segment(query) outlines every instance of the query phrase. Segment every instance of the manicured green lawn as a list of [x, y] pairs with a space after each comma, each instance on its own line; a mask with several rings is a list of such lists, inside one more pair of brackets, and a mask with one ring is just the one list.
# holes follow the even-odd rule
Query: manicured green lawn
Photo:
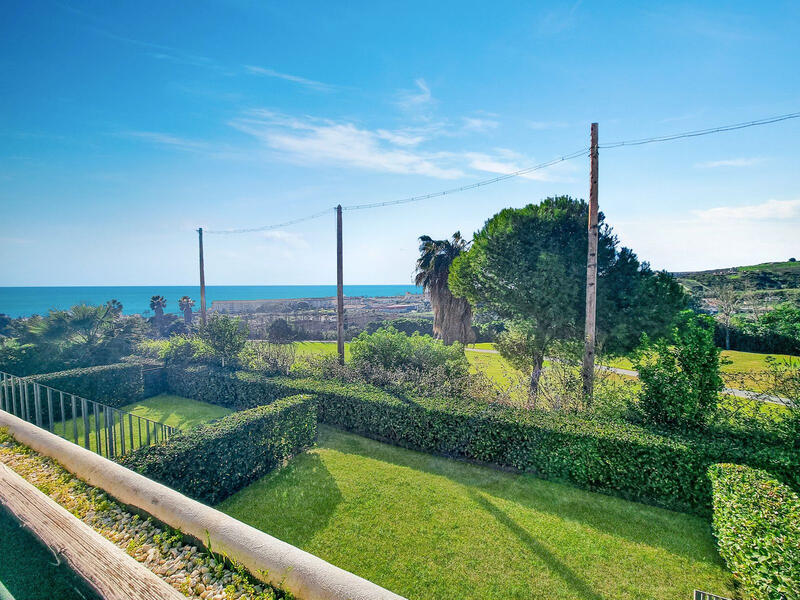
[[[336, 342], [295, 342], [296, 357], [300, 358], [303, 357], [317, 355], [337, 355], [337, 346]], [[349, 343], [345, 343], [345, 358], [349, 360]]]
[[261, 479], [223, 502], [218, 509], [410, 599], [517, 599], [654, 600], [686, 600], [696, 588], [732, 597], [732, 582], [716, 552], [708, 522], [701, 519], [521, 475], [406, 450], [321, 426], [318, 447], [294, 458], [286, 467]]
[[124, 406], [121, 410], [184, 430], [192, 428], [204, 423], [221, 418], [231, 413], [231, 410], [212, 404], [173, 395], [162, 394], [142, 401]]
[[[176, 396], [163, 394], [145, 400], [120, 407], [121, 411], [125, 412], [183, 430], [190, 429], [200, 424], [220, 418], [233, 411], [216, 405]], [[54, 432], [73, 442], [75, 430], [72, 424], [77, 425], [77, 437], [81, 446], [85, 446], [85, 427], [83, 417], [79, 416], [75, 421], [67, 419], [63, 427], [60, 421], [54, 423]], [[106, 430], [103, 411], [98, 413], [100, 426], [96, 428], [96, 421], [93, 413], [89, 415], [89, 441], [91, 450], [97, 451], [97, 436], [95, 432], [99, 433], [101, 448], [106, 446]], [[134, 418], [131, 423], [125, 418], [125, 439], [126, 449], [130, 449], [130, 433], [132, 428], [135, 448], [147, 440], [146, 423], [141, 423], [142, 430], [140, 435], [140, 423]], [[117, 444], [121, 440], [119, 423], [115, 421]], [[155, 439], [156, 431], [151, 427], [151, 439]]]

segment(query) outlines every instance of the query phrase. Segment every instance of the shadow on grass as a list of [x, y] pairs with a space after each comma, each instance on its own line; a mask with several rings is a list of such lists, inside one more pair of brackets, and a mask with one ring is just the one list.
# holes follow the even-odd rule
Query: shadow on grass
[[472, 490], [467, 490], [470, 497], [499, 523], [510, 531], [533, 553], [538, 556], [551, 572], [562, 579], [573, 591], [576, 598], [587, 600], [604, 600], [603, 596], [595, 592], [588, 583], [581, 578], [549, 550], [543, 544], [496, 506], [486, 497]]
[[[325, 529], [342, 497], [335, 480], [318, 455], [305, 452], [296, 456], [284, 467], [260, 479], [222, 502], [215, 508], [229, 515], [290, 544], [302, 547], [313, 538], [318, 531]], [[270, 517], [274, 514], [289, 514], [293, 516], [291, 523], [281, 519], [275, 520]], [[264, 506], [270, 507], [270, 513], [263, 512]]]
[[715, 547], [708, 522], [698, 517], [584, 490], [568, 484], [548, 481], [526, 474], [502, 471], [488, 466], [477, 465], [389, 445], [327, 426], [319, 426], [318, 447], [378, 460], [440, 476], [462, 485], [475, 488], [488, 495], [517, 503], [523, 507], [554, 515], [562, 519], [581, 523], [595, 529], [634, 542], [662, 548], [670, 552], [704, 562], [722, 564]]

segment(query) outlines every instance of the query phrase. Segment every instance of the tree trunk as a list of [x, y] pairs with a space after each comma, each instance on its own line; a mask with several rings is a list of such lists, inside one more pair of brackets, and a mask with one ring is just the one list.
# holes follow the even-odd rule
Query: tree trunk
[[725, 330], [725, 340], [726, 350], [730, 350], [730, 327], [726, 325]]
[[187, 325], [191, 325], [192, 321], [192, 309], [188, 308], [184, 310], [184, 318], [185, 322]]
[[542, 371], [543, 370], [544, 354], [537, 352], [533, 358], [533, 366], [530, 378], [529, 387], [529, 392], [532, 397], [537, 397], [539, 390], [539, 384]]
[[453, 296], [449, 289], [445, 285], [431, 289], [431, 302], [434, 314], [434, 336], [449, 345], [457, 341], [466, 344], [473, 342], [475, 337], [471, 324], [472, 316], [472, 310], [467, 300]]

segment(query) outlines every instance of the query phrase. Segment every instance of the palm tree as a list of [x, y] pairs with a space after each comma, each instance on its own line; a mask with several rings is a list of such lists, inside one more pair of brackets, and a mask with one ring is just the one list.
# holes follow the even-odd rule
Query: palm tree
[[166, 299], [160, 295], [155, 295], [151, 297], [149, 306], [153, 310], [155, 314], [154, 319], [159, 324], [163, 321], [164, 309], [166, 307], [167, 303]]
[[184, 316], [185, 323], [189, 326], [192, 322], [192, 308], [196, 302], [188, 296], [185, 295], [178, 300], [179, 309], [183, 312]]
[[450, 240], [433, 240], [430, 236], [424, 235], [420, 237], [420, 256], [417, 261], [415, 283], [430, 293], [434, 316], [434, 335], [448, 344], [458, 341], [468, 343], [474, 341], [474, 333], [471, 326], [472, 310], [467, 300], [453, 296], [449, 289], [448, 282], [449, 270], [454, 259], [468, 248], [470, 242], [462, 238], [460, 232], [456, 232]]
[[123, 306], [121, 302], [115, 299], [107, 301], [106, 305], [109, 311], [115, 316], [121, 315], [123, 308]]

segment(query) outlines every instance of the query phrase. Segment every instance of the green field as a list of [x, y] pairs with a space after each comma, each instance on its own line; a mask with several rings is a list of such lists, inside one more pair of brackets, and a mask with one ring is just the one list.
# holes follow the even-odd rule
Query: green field
[[[220, 418], [233, 412], [216, 405], [171, 395], [162, 394], [145, 400], [122, 406], [119, 410], [182, 430], [190, 429], [200, 424]], [[54, 424], [54, 433], [73, 441], [76, 429], [80, 445], [85, 446], [85, 427], [83, 419], [80, 415], [77, 419], [67, 419], [62, 427], [60, 420]], [[103, 411], [98, 413], [100, 428], [96, 426], [94, 414], [90, 414], [89, 423], [89, 443], [91, 451], [97, 451], [97, 438], [99, 433], [101, 447], [105, 447], [106, 439], [106, 430]], [[146, 428], [140, 431], [139, 422], [134, 418], [131, 423], [125, 418], [126, 449], [130, 447], [130, 433], [132, 428], [134, 445], [136, 448], [146, 442], [147, 438]], [[119, 423], [115, 423], [117, 441], [121, 439]], [[155, 430], [151, 429], [151, 440], [156, 436]], [[142, 429], [147, 427], [141, 422]]]
[[292, 459], [288, 465], [235, 494], [217, 507], [225, 513], [413, 600], [451, 598], [633, 600], [686, 600], [695, 587], [732, 597], [732, 582], [717, 554], [708, 523], [702, 519], [522, 475], [514, 474], [394, 447], [321, 425], [317, 447]]

